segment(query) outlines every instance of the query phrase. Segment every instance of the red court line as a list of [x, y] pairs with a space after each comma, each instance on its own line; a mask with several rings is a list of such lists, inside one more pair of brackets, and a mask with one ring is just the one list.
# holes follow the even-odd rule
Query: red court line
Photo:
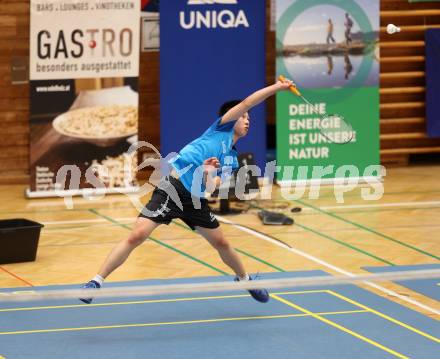
[[34, 285], [20, 277], [0, 266], [0, 269], [7, 273], [13, 277], [23, 282], [29, 286], [33, 287]]

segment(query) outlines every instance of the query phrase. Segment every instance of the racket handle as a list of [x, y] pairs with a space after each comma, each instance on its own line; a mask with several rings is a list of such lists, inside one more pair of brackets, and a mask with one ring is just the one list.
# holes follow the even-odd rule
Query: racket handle
[[[298, 96], [302, 96], [300, 92], [297, 88], [296, 85], [291, 85], [289, 88], [291, 92], [292, 92], [296, 95]], [[286, 81], [286, 79], [283, 75], [279, 75], [278, 80], [282, 82]]]

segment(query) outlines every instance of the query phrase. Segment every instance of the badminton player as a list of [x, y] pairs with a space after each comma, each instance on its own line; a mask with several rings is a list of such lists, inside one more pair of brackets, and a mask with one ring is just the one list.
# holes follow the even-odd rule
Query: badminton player
[[[235, 281], [256, 279], [249, 276], [236, 252], [224, 236], [217, 220], [209, 209], [205, 195], [207, 189], [212, 189], [220, 184], [224, 168], [234, 169], [238, 168], [237, 152], [234, 146], [239, 139], [247, 135], [250, 124], [248, 111], [279, 91], [288, 89], [294, 84], [289, 80], [280, 80], [274, 84], [259, 90], [255, 92], [242, 101], [231, 101], [222, 105], [219, 112], [220, 117], [200, 136], [184, 147], [175, 157], [170, 160], [171, 170], [170, 175], [165, 177], [154, 191], [151, 199], [141, 212], [129, 236], [118, 243], [109, 254], [95, 277], [83, 286], [83, 288], [100, 288], [107, 277], [116, 269], [124, 263], [132, 251], [146, 240], [156, 227], [162, 224], [168, 224], [174, 219], [179, 218], [206, 239], [218, 253], [221, 259], [236, 274]], [[248, 290], [252, 297], [262, 303], [269, 301], [269, 293], [264, 289]], [[79, 298], [86, 303], [91, 303], [93, 298]]]

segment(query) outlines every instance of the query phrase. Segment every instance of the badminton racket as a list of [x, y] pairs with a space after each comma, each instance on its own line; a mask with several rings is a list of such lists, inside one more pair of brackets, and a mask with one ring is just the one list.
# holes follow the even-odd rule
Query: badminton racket
[[[354, 131], [351, 125], [343, 116], [336, 114], [319, 113], [315, 109], [316, 106], [304, 97], [296, 86], [297, 85], [291, 85], [289, 88], [291, 92], [302, 99], [306, 104], [310, 106], [310, 111], [315, 112], [319, 120], [319, 124], [318, 127], [321, 133], [329, 142], [337, 144], [346, 144], [352, 141], [354, 137]], [[287, 80], [282, 74], [278, 78], [279, 81], [284, 82]]]

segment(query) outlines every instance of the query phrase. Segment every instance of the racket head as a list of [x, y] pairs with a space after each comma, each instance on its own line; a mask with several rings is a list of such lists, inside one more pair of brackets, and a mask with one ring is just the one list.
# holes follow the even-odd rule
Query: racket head
[[338, 114], [327, 114], [320, 117], [320, 126], [319, 130], [323, 136], [332, 143], [339, 144], [345, 144], [349, 143], [354, 140], [355, 132], [350, 123], [342, 116]]

